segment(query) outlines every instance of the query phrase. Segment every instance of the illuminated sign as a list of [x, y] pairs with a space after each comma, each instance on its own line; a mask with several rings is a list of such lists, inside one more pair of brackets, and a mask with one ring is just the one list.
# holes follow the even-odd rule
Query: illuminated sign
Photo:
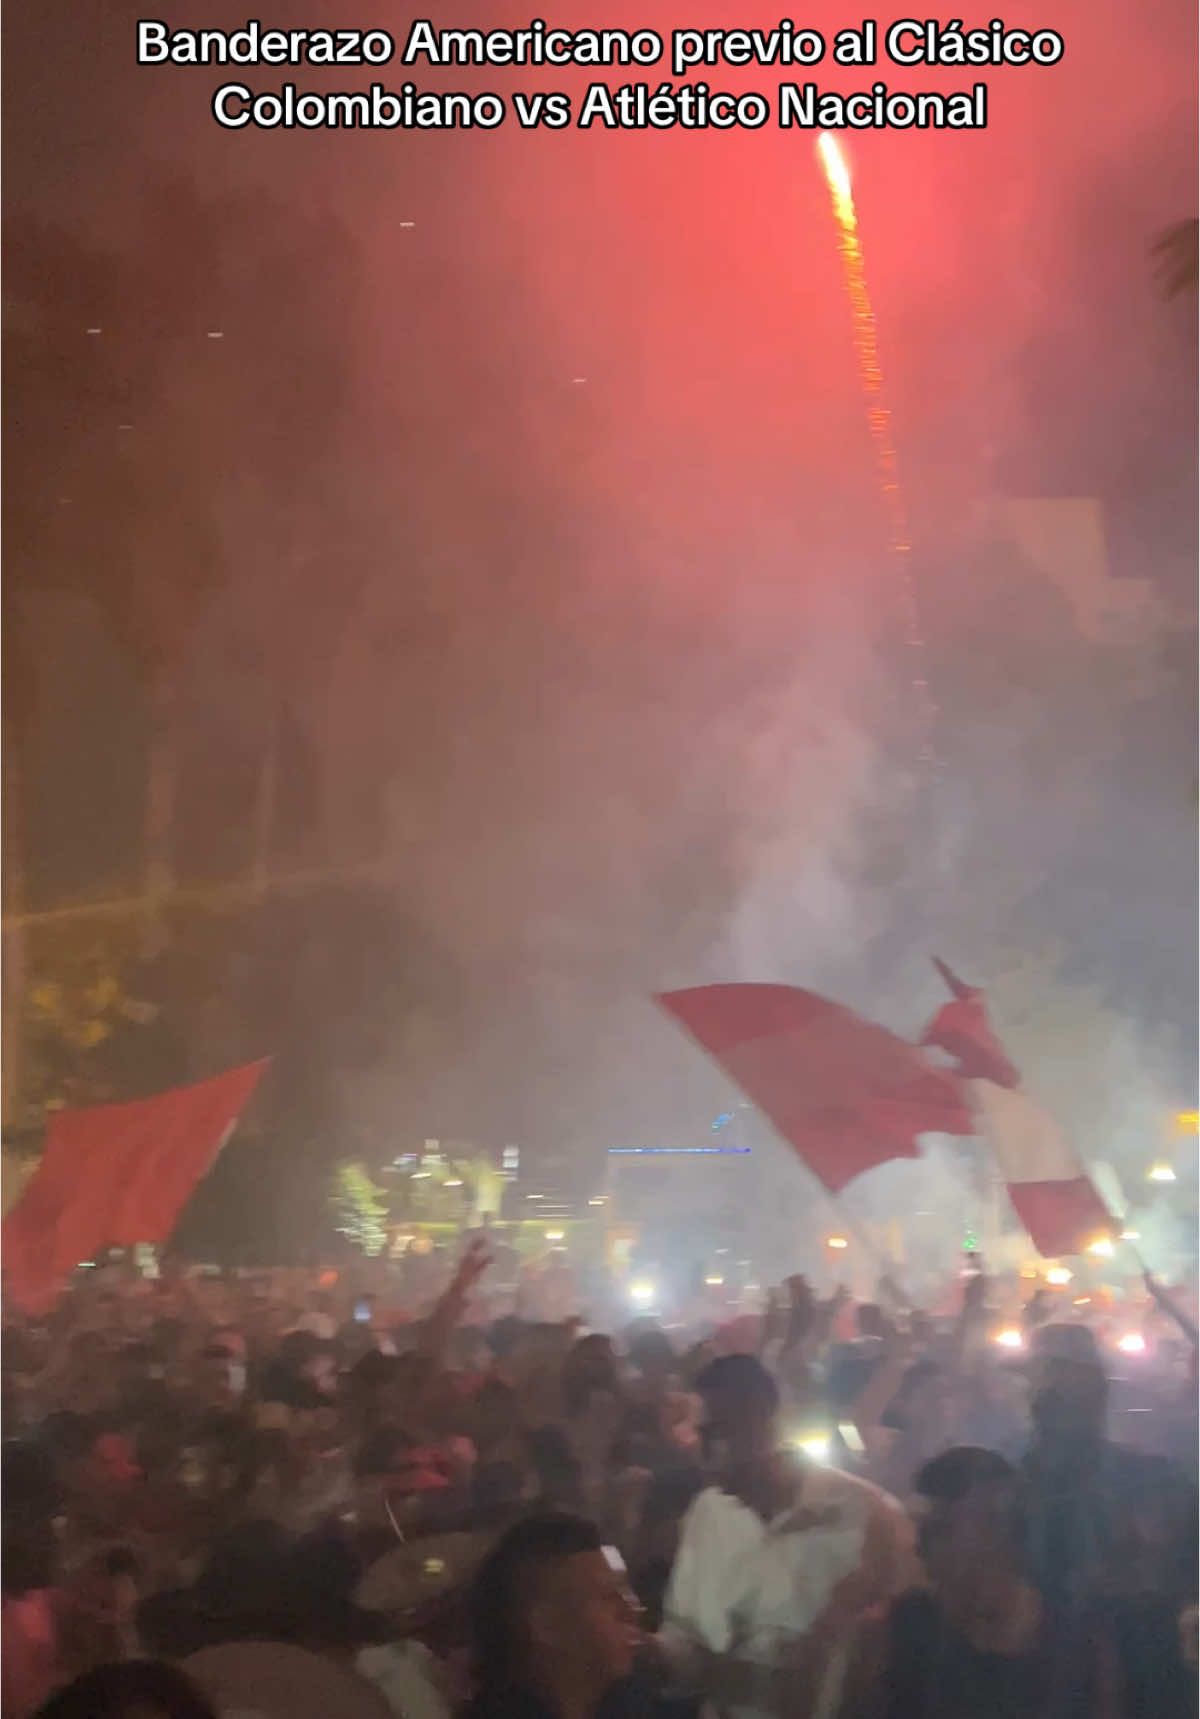
[[608, 1148], [608, 1155], [624, 1157], [699, 1156], [741, 1156], [750, 1155], [751, 1147], [689, 1147], [685, 1148], [638, 1147], [634, 1148]]

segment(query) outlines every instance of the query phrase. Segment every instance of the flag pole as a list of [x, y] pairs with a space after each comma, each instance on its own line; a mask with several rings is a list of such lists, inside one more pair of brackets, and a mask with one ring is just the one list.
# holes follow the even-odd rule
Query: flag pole
[[1140, 1268], [1146, 1289], [1159, 1309], [1169, 1316], [1194, 1349], [1200, 1347], [1200, 1333], [1194, 1323], [1178, 1308], [1170, 1295], [1147, 1266], [1139, 1249], [1131, 1243], [1126, 1242]]

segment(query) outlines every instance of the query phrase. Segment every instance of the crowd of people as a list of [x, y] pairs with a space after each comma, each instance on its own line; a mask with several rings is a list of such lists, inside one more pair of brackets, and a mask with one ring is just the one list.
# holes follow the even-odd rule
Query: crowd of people
[[986, 1275], [965, 1273], [952, 1312], [936, 1317], [905, 1306], [891, 1284], [878, 1304], [819, 1297], [802, 1276], [789, 1280], [758, 1315], [718, 1329], [675, 1331], [643, 1318], [613, 1338], [574, 1318], [550, 1321], [487, 1314], [487, 1243], [473, 1241], [437, 1302], [404, 1317], [372, 1300], [347, 1273], [85, 1273], [41, 1320], [6, 1310], [3, 1352], [3, 1713], [6, 1719], [386, 1718], [575, 1719], [718, 1715], [749, 1719], [1179, 1719], [1196, 1711], [1196, 1387], [1194, 1330], [1182, 1314], [1132, 1407], [1114, 1396], [1114, 1353], [1083, 1320], [1031, 1301], [1020, 1348], [997, 1347]]

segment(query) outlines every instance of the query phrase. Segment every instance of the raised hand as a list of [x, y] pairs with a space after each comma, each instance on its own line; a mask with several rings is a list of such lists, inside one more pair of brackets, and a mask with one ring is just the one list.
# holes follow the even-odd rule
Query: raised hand
[[493, 1260], [487, 1242], [481, 1238], [477, 1238], [471, 1242], [459, 1263], [452, 1287], [461, 1294], [469, 1292], [492, 1264]]

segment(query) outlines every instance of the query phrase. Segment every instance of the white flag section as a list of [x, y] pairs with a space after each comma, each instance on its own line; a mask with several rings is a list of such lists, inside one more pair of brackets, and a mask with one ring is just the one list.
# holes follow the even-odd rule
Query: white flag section
[[1040, 1254], [1050, 1257], [1079, 1253], [1113, 1228], [1113, 1219], [1074, 1150], [1070, 1140], [1051, 1115], [1024, 1092], [978, 1079], [967, 1082], [980, 1132], [990, 1144], [1014, 1208]]

